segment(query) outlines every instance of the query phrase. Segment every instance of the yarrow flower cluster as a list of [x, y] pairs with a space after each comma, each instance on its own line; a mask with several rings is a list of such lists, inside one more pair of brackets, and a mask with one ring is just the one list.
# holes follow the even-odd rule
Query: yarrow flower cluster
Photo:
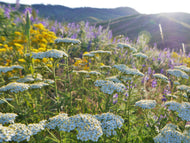
[[155, 107], [156, 105], [156, 101], [154, 100], [139, 100], [141, 101], [137, 101], [135, 104], [135, 106], [138, 106], [144, 109], [150, 109]]
[[28, 84], [22, 83], [21, 83], [14, 82], [10, 83], [0, 88], [0, 91], [3, 92], [8, 92], [15, 93], [22, 92], [29, 89], [30, 86]]
[[83, 54], [83, 57], [94, 57], [96, 55], [89, 53], [85, 53], [87, 54]]
[[111, 69], [113, 67], [110, 66], [104, 65], [99, 67], [102, 69]]
[[95, 51], [91, 51], [90, 54], [111, 54], [111, 51], [108, 51], [99, 50]]
[[40, 89], [45, 86], [48, 86], [50, 84], [43, 82], [40, 82], [36, 83], [30, 84], [30, 89]]
[[143, 72], [142, 74], [138, 69], [133, 69], [129, 68], [125, 65], [123, 64], [119, 64], [121, 65], [114, 65], [113, 67], [117, 69], [121, 72], [123, 73], [121, 74], [132, 75], [144, 76]]
[[190, 115], [190, 103], [188, 102], [184, 102], [180, 103], [173, 101], [168, 101], [170, 102], [166, 102], [165, 105], [166, 107], [167, 105], [169, 110], [170, 108], [170, 110], [178, 112], [178, 116], [183, 120], [188, 121], [190, 121], [190, 117], [189, 119]]
[[97, 71], [89, 71], [89, 72], [85, 70], [82, 70], [76, 71], [74, 69], [73, 73], [85, 75], [101, 75], [101, 73]]
[[57, 128], [61, 127], [60, 130], [65, 131], [66, 131], [67, 127], [67, 123], [69, 118], [67, 114], [63, 113], [60, 114], [55, 116], [49, 119], [47, 123], [46, 124], [46, 128], [52, 129], [56, 129], [54, 128], [59, 127]]
[[89, 114], [79, 114], [74, 116], [75, 122], [76, 125], [75, 125], [78, 132], [77, 137], [77, 139], [84, 141], [93, 140], [91, 141], [97, 142], [98, 140], [103, 134], [101, 126], [101, 123], [95, 118], [91, 115]]
[[167, 72], [169, 74], [179, 78], [180, 77], [187, 79], [190, 77], [184, 72], [178, 69], [168, 69]]
[[119, 43], [116, 45], [120, 48], [125, 48], [131, 50], [129, 51], [137, 52], [137, 50], [135, 48], [128, 44], [123, 43]]
[[101, 122], [101, 127], [104, 134], [108, 137], [112, 135], [117, 135], [115, 129], [120, 128], [121, 128], [124, 122], [124, 121], [120, 116], [112, 114], [113, 113], [104, 113], [100, 115], [94, 115], [94, 116], [97, 120]]
[[177, 130], [177, 126], [172, 124], [168, 124], [160, 131], [160, 135], [159, 133], [155, 138], [154, 136], [154, 142], [159, 143], [175, 143], [173, 142], [177, 143], [180, 143], [184, 141], [184, 135], [180, 132]]
[[175, 69], [179, 69], [186, 72], [190, 72], [190, 68], [183, 65], [179, 66], [174, 66]]
[[72, 72], [78, 74], [88, 74], [88, 71], [84, 70], [81, 70], [77, 71], [73, 70]]
[[[54, 49], [44, 52], [37, 52], [39, 53], [32, 52], [32, 56], [31, 57], [35, 59], [51, 58], [55, 58], [55, 59], [64, 57], [68, 57], [68, 53], [67, 55], [64, 51]], [[30, 54], [26, 54], [26, 56], [30, 56]]]
[[15, 136], [15, 132], [14, 129], [8, 128], [10, 127], [5, 127], [0, 124], [0, 142], [6, 142], [11, 141], [13, 136]]
[[8, 126], [10, 128], [14, 130], [15, 131], [15, 135], [13, 136], [12, 137], [12, 141], [19, 142], [26, 140], [29, 141], [30, 139], [31, 134], [32, 136], [32, 131], [30, 131], [28, 127], [24, 124], [18, 123], [14, 123], [16, 124], [12, 124]]
[[186, 85], [180, 85], [176, 87], [179, 91], [180, 90], [188, 92], [189, 89], [190, 91], [190, 87]]
[[15, 69], [23, 69], [23, 67], [19, 65], [12, 65], [14, 66], [9, 66], [3, 67], [5, 66], [0, 66], [0, 74], [1, 72], [4, 73], [11, 71]]
[[50, 79], [46, 79], [45, 78], [44, 83], [53, 84], [54, 82], [55, 81]]
[[180, 112], [181, 108], [181, 104], [175, 101], [169, 101], [165, 103], [165, 106], [168, 106], [168, 110], [169, 108], [170, 110]]
[[95, 86], [99, 86], [102, 88], [100, 90], [105, 93], [108, 94], [112, 94], [116, 91], [117, 92], [124, 92], [125, 86], [124, 84], [120, 83], [115, 83], [112, 81], [98, 80], [95, 81]]
[[32, 133], [31, 135], [35, 135], [39, 132], [40, 132], [45, 129], [43, 124], [39, 123], [33, 123], [35, 124], [30, 124], [27, 126], [28, 128]]
[[115, 83], [121, 83], [121, 81], [116, 77], [118, 76], [114, 76], [110, 77], [105, 78], [110, 81], [113, 81]]
[[1, 113], [0, 111], [0, 124], [13, 124], [15, 119], [17, 115], [18, 114], [12, 113]]
[[137, 53], [133, 54], [133, 56], [137, 57], [146, 58], [144, 59], [148, 58], [148, 56], [140, 52], [141, 53]]
[[40, 81], [42, 81], [42, 75], [40, 74], [35, 75], [37, 76], [32, 76], [32, 74], [28, 74], [30, 75], [27, 75], [23, 78], [17, 80], [17, 82], [25, 83], [26, 82]]
[[101, 75], [101, 73], [97, 71], [89, 71], [88, 74], [91, 75]]
[[155, 77], [163, 80], [167, 82], [168, 80], [168, 79], [165, 75], [158, 73], [154, 74], [153, 73], [153, 77]]
[[81, 41], [77, 39], [65, 38], [57, 38], [54, 42], [57, 44], [62, 43], [75, 44], [80, 44], [81, 42]]

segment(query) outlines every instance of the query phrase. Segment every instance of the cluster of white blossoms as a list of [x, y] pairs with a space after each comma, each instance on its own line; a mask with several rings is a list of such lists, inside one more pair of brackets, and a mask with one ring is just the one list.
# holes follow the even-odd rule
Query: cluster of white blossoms
[[13, 82], [11, 83], [10, 83], [6, 85], [1, 87], [0, 90], [2, 92], [7, 92], [16, 93], [25, 91], [29, 89], [34, 89], [41, 88], [45, 86], [47, 86], [50, 84], [43, 82], [39, 82], [31, 84], [23, 83]]
[[175, 69], [179, 69], [186, 72], [190, 72], [190, 68], [186, 66], [182, 65], [180, 66], [174, 66]]
[[97, 71], [89, 71], [89, 72], [85, 70], [78, 70], [80, 71], [73, 70], [73, 73], [84, 75], [101, 75], [101, 73]]
[[170, 97], [177, 98], [177, 96], [170, 94], [166, 94], [167, 97]]
[[168, 110], [169, 108], [170, 110], [180, 112], [181, 108], [181, 104], [175, 101], [167, 101], [169, 102], [165, 102], [165, 106], [168, 106]]
[[167, 105], [169, 110], [170, 108], [170, 110], [178, 112], [178, 116], [184, 121], [185, 120], [186, 121], [190, 121], [190, 103], [188, 102], [184, 102], [180, 103], [173, 101], [168, 101], [170, 102], [166, 102], [165, 105], [166, 107]]
[[133, 54], [133, 56], [137, 57], [146, 58], [144, 59], [148, 58], [148, 56], [140, 52], [138, 53]]
[[[68, 54], [63, 51], [54, 49], [53, 49], [45, 52], [37, 52], [39, 53], [32, 52], [32, 56], [31, 57], [35, 59], [51, 58], [52, 58], [56, 59], [64, 57], [68, 57]], [[30, 54], [26, 54], [26, 56], [30, 56]]]
[[88, 74], [88, 71], [84, 70], [80, 70], [78, 71], [74, 70], [71, 72], [78, 74], [82, 74], [83, 75]]
[[27, 126], [30, 131], [32, 132], [31, 135], [35, 135], [39, 132], [40, 132], [45, 129], [43, 124], [39, 123], [32, 123], [34, 124], [30, 124]]
[[83, 53], [83, 57], [94, 57], [96, 55], [89, 53], [85, 53], [84, 55]]
[[49, 86], [49, 84], [44, 82], [39, 82], [31, 84], [30, 85], [30, 89], [41, 89], [42, 87]]
[[124, 71], [124, 72], [121, 73], [128, 75], [132, 75], [143, 76], [145, 75], [142, 73], [137, 69], [126, 68]]
[[28, 84], [22, 83], [13, 82], [11, 83], [10, 83], [6, 85], [1, 87], [0, 90], [2, 92], [8, 92], [15, 93], [22, 92], [29, 89], [30, 86]]
[[56, 81], [50, 79], [44, 79], [44, 83], [52, 84]]
[[111, 69], [112, 67], [107, 65], [103, 65], [99, 67], [102, 69]]
[[157, 74], [153, 74], [153, 77], [164, 80], [166, 82], [168, 82], [168, 78], [164, 75], [159, 73], [155, 73]]
[[91, 75], [101, 75], [101, 73], [97, 71], [89, 71], [88, 74]]
[[77, 39], [67, 38], [57, 38], [54, 42], [57, 44], [62, 43], [75, 44], [80, 44], [81, 42], [81, 41]]
[[0, 124], [0, 142], [6, 142], [11, 141], [13, 136], [15, 136], [15, 132], [14, 129], [8, 128], [10, 127], [5, 127]]
[[53, 117], [49, 119], [45, 126], [47, 127], [45, 128], [54, 129], [57, 127], [61, 129], [58, 130], [66, 131], [67, 129], [67, 123], [69, 118], [67, 114], [63, 113], [60, 113], [60, 114]]
[[182, 143], [184, 140], [184, 135], [180, 132], [177, 130], [177, 126], [172, 124], [167, 124], [161, 131], [160, 129], [160, 133], [155, 137], [154, 138], [154, 142], [157, 143]]
[[187, 79], [190, 77], [183, 71], [178, 69], [168, 69], [167, 72], [169, 74], [179, 78], [180, 77]]
[[115, 83], [112, 81], [98, 80], [96, 80], [94, 84], [96, 85], [94, 86], [98, 86], [102, 88], [100, 90], [105, 93], [107, 94], [111, 94], [110, 95], [114, 93], [115, 91], [118, 92], [124, 92], [125, 88], [126, 88], [124, 84], [120, 83]]
[[114, 65], [113, 68], [115, 68], [122, 72], [124, 72], [126, 68], [129, 68], [124, 64], [120, 64], [118, 65]]
[[127, 75], [134, 75], [143, 76], [145, 75], [138, 70], [139, 69], [134, 69], [130, 68], [123, 64], [119, 64], [121, 65], [114, 65], [113, 67], [119, 70], [122, 74]]
[[111, 54], [111, 51], [108, 51], [99, 50], [95, 51], [90, 51], [90, 54]]
[[156, 101], [154, 100], [139, 100], [141, 101], [137, 101], [135, 104], [135, 106], [138, 106], [144, 109], [150, 109], [155, 107], [156, 105]]
[[10, 124], [9, 123], [13, 124], [15, 119], [17, 115], [18, 114], [12, 113], [1, 113], [0, 111], [0, 124], [4, 124], [2, 125], [6, 124]]
[[190, 90], [190, 86], [184, 85], [180, 85], [176, 87], [179, 91], [180, 90], [188, 92]]
[[91, 115], [89, 114], [78, 114], [73, 117], [75, 121], [75, 125], [78, 132], [77, 136], [77, 140], [78, 139], [82, 141], [86, 141], [91, 140], [95, 142], [99, 141], [98, 140], [103, 134], [101, 126], [101, 123], [95, 118]]
[[115, 129], [120, 128], [121, 128], [124, 122], [124, 121], [120, 116], [116, 115], [115, 115], [112, 113], [104, 113], [100, 115], [94, 115], [94, 116], [97, 120], [101, 122], [101, 127], [103, 132], [106, 136], [117, 135]]
[[40, 81], [42, 81], [42, 75], [38, 73], [35, 77], [35, 74], [33, 77], [32, 74], [29, 74], [27, 75], [23, 78], [18, 79], [17, 82], [25, 83], [26, 82]]
[[29, 141], [30, 139], [31, 134], [32, 136], [32, 131], [30, 131], [28, 127], [24, 124], [18, 123], [14, 123], [16, 124], [12, 124], [8, 126], [10, 128], [14, 130], [15, 131], [15, 135], [13, 136], [12, 137], [12, 141], [19, 142], [26, 140]]
[[106, 80], [113, 81], [115, 83], [121, 83], [121, 81], [116, 77], [118, 76], [110, 76], [112, 77], [107, 77]]
[[4, 73], [11, 71], [15, 69], [23, 69], [23, 67], [19, 65], [12, 65], [14, 66], [9, 66], [3, 67], [5, 66], [0, 66], [0, 74], [1, 72]]
[[39, 132], [43, 131], [45, 128], [52, 129], [57, 129], [61, 131], [69, 132], [76, 129], [78, 134], [77, 135], [77, 139], [83, 141], [87, 141], [91, 140], [92, 141], [97, 142], [99, 138], [103, 135], [103, 133], [107, 135], [107, 136], [116, 135], [115, 129], [120, 128], [121, 128], [124, 122], [124, 120], [119, 116], [115, 115], [111, 113], [105, 113], [100, 115], [80, 114], [75, 115], [70, 117], [68, 117], [68, 115], [64, 113], [60, 113], [60, 114], [53, 117], [47, 120], [43, 120], [38, 123], [30, 124], [26, 126], [25, 124], [17, 123], [11, 124], [7, 127], [3, 126], [0, 123], [0, 142], [7, 141], [13, 141], [17, 142], [26, 141], [24, 140], [29, 141], [31, 136], [35, 135]]
[[123, 48], [129, 49], [130, 51], [137, 52], [137, 50], [135, 48], [128, 44], [123, 43], [119, 43], [118, 42], [117, 47], [124, 49]]
[[174, 81], [174, 85], [179, 85], [181, 84], [177, 81]]

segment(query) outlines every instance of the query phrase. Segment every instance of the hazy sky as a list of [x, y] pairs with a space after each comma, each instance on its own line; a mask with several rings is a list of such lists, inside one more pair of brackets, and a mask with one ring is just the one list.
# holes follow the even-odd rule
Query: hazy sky
[[[130, 7], [136, 9], [138, 12], [148, 14], [152, 13], [171, 12], [186, 12], [190, 13], [190, 7], [189, 0], [20, 0], [20, 3], [25, 4], [50, 4], [55, 5], [55, 4], [67, 6], [72, 8], [79, 7], [87, 7], [106, 8], [125, 7]], [[2, 2], [14, 3], [17, 1], [15, 0], [0, 0]]]

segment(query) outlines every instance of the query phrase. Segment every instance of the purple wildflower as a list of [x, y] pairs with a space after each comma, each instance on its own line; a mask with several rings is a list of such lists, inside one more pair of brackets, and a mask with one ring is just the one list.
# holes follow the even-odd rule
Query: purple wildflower
[[155, 78], [152, 82], [152, 86], [154, 89], [157, 85], [157, 82]]

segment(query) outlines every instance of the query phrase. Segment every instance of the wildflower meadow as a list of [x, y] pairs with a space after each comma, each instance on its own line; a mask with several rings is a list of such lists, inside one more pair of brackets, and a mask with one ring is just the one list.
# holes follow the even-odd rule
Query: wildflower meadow
[[178, 52], [168, 48], [161, 50], [155, 46], [150, 47], [144, 35], [140, 35], [136, 41], [132, 41], [127, 37], [121, 36], [113, 37], [111, 31], [100, 26], [92, 25], [88, 22], [72, 23], [62, 23], [40, 18], [35, 10], [29, 7], [22, 12], [18, 12], [15, 7], [0, 5], [0, 117], [0, 142], [16, 142], [47, 143], [80, 143], [85, 142], [112, 143], [190, 143], [190, 54], [186, 53], [183, 49]]

